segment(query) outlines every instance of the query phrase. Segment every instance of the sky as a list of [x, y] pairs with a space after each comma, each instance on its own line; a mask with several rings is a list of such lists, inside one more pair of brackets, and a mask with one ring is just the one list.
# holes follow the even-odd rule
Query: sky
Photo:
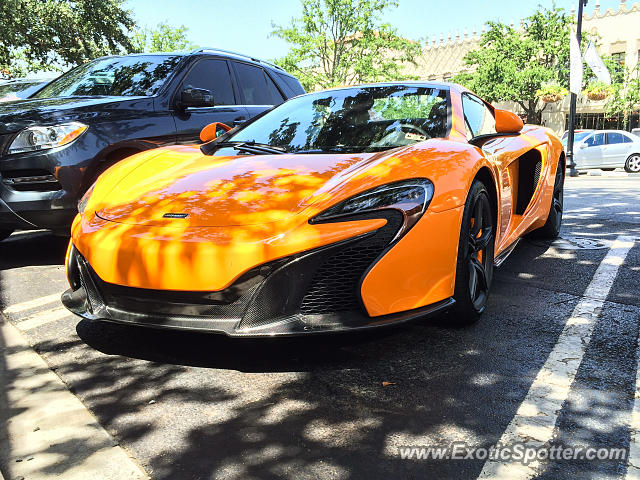
[[[300, 0], [220, 0], [216, 1], [192, 0], [127, 0], [126, 5], [133, 13], [139, 25], [154, 26], [163, 21], [173, 26], [185, 25], [189, 30], [187, 36], [195, 45], [231, 50], [267, 60], [271, 60], [285, 55], [288, 50], [287, 43], [270, 35], [274, 25], [288, 25], [292, 17], [297, 17], [301, 14]], [[505, 23], [516, 22], [534, 12], [539, 4], [549, 9], [554, 2], [550, 0], [501, 0], [452, 0], [448, 2], [440, 0], [399, 0], [399, 7], [388, 10], [382, 20], [392, 25], [404, 37], [416, 40], [421, 39], [447, 37], [450, 31], [454, 37], [457, 30], [461, 33], [467, 28], [470, 35], [475, 27], [479, 33], [483, 23], [490, 20], [497, 20]], [[618, 9], [620, 0], [600, 0], [601, 11], [611, 8]], [[556, 5], [569, 11], [573, 4], [577, 10], [577, 0], [555, 0]], [[590, 0], [584, 11], [590, 15], [593, 11], [596, 0]], [[632, 0], [627, 0], [628, 7], [633, 4]]]

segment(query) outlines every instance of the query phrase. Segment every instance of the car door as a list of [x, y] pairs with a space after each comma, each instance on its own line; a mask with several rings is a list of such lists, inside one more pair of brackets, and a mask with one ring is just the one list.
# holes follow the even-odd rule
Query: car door
[[275, 83], [264, 69], [256, 65], [238, 61], [232, 61], [236, 75], [239, 93], [241, 98], [250, 118], [276, 105], [282, 104], [285, 98]]
[[605, 144], [605, 132], [596, 132], [588, 137], [573, 150], [576, 151], [576, 163], [579, 168], [599, 168], [603, 163], [603, 148]]
[[174, 97], [174, 105], [178, 103], [180, 92], [189, 87], [210, 90], [213, 94], [214, 107], [180, 108], [174, 108], [174, 117], [176, 125], [178, 143], [190, 143], [199, 141], [199, 134], [203, 127], [214, 122], [222, 122], [232, 127], [246, 120], [248, 116], [247, 110], [237, 100], [237, 94], [233, 84], [230, 68], [227, 60], [215, 58], [202, 58], [197, 60], [181, 81]]
[[[510, 178], [509, 165], [515, 158], [509, 155], [509, 150], [505, 148], [505, 140], [509, 141], [501, 136], [486, 142], [481, 147], [487, 159], [495, 165], [499, 174], [498, 183], [500, 187], [500, 206], [499, 204], [501, 222], [496, 233], [497, 244], [502, 244], [513, 227], [510, 223], [512, 216], [512, 211], [514, 207], [512, 185]], [[481, 99], [469, 93], [463, 93], [461, 98], [467, 139], [470, 140], [478, 136], [491, 135], [496, 133], [494, 114]]]
[[606, 137], [606, 143], [603, 149], [603, 163], [608, 166], [615, 167], [623, 167], [627, 158], [631, 152], [632, 146], [632, 142], [631, 138], [620, 132], [607, 132]]

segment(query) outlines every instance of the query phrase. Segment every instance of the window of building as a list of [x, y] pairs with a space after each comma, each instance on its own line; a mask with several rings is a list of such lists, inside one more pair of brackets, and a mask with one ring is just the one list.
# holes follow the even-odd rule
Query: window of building
[[188, 72], [183, 82], [183, 88], [190, 87], [208, 89], [213, 93], [214, 104], [219, 105], [235, 105], [235, 101], [230, 74], [226, 60], [208, 59], [204, 59], [197, 62], [195, 66]]
[[466, 131], [469, 139], [481, 135], [496, 134], [495, 121], [493, 114], [489, 108], [485, 105], [483, 101], [473, 95], [464, 93], [462, 97], [462, 101]]
[[[601, 130], [606, 129], [630, 131], [635, 128], [640, 128], [640, 112], [634, 112], [628, 115], [625, 124], [625, 119], [624, 115], [620, 115], [608, 116], [603, 113], [576, 113], [575, 129], [588, 129]], [[565, 116], [565, 129], [569, 129], [569, 115]]]
[[616, 63], [622, 67], [624, 67], [626, 58], [626, 53], [624, 52], [618, 52], [616, 53], [612, 53], [611, 57]]

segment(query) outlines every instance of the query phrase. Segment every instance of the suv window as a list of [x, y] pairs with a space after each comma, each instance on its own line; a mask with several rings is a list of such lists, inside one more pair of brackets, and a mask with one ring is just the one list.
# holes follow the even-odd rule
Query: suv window
[[604, 144], [604, 133], [596, 133], [583, 142], [589, 147], [598, 146], [600, 146]]
[[298, 81], [298, 80], [294, 78], [279, 72], [275, 72], [281, 81], [281, 85], [283, 88], [285, 93], [290, 97], [306, 93], [304, 90]]
[[202, 59], [197, 62], [184, 78], [181, 90], [188, 87], [209, 89], [213, 94], [214, 104], [219, 105], [236, 105], [230, 74], [227, 61], [218, 59]]
[[267, 84], [264, 72], [262, 68], [244, 63], [234, 62], [238, 76], [239, 89], [243, 92], [246, 105], [273, 105], [274, 103], [271, 94], [267, 88]]
[[482, 100], [472, 95], [465, 93], [462, 97], [462, 101], [466, 131], [469, 139], [481, 135], [496, 134], [495, 119], [490, 109], [486, 106]]
[[284, 100], [282, 95], [273, 81], [265, 71], [263, 71], [269, 92], [272, 98], [272, 104], [277, 105], [281, 104]]

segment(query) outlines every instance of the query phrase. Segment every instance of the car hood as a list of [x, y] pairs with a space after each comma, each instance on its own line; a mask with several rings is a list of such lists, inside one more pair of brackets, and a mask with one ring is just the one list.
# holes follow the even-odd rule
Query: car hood
[[[185, 227], [258, 225], [285, 220], [322, 201], [335, 201], [340, 185], [370, 166], [378, 164], [390, 156], [392, 152], [353, 154], [297, 154], [214, 157], [202, 154], [197, 146], [178, 146], [158, 149], [117, 165], [101, 176], [90, 202], [91, 209], [102, 219], [127, 224]], [[340, 194], [348, 196], [356, 192], [348, 191]]]
[[14, 133], [29, 126], [40, 124], [62, 123], [67, 121], [80, 120], [86, 117], [95, 117], [97, 112], [111, 105], [119, 105], [123, 103], [135, 102], [149, 97], [98, 96], [100, 97], [65, 97], [38, 99], [31, 99], [8, 101], [0, 103], [0, 134]]

